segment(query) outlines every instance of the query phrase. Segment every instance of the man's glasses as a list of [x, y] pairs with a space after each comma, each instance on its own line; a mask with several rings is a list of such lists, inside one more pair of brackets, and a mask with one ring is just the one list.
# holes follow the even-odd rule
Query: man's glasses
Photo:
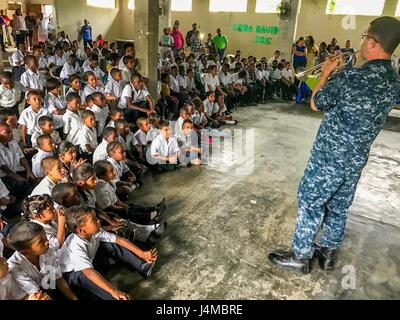
[[372, 39], [377, 43], [379, 43], [379, 42], [375, 37], [368, 35], [365, 31], [362, 35], [362, 39], [364, 39], [366, 37]]

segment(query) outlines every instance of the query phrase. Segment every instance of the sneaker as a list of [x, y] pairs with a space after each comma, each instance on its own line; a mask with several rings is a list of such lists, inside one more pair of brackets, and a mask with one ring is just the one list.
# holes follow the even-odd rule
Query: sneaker
[[142, 265], [142, 270], [141, 274], [146, 278], [149, 278], [152, 274], [153, 269], [155, 265], [156, 261], [154, 261], [150, 263], [147, 262]]

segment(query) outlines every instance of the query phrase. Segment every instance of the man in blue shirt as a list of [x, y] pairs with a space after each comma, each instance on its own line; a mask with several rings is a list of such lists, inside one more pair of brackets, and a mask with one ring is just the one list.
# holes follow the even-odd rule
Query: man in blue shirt
[[[390, 57], [400, 42], [400, 21], [392, 17], [381, 17], [372, 21], [363, 35], [361, 53], [366, 63], [360, 68], [346, 69], [329, 79], [339, 63], [338, 59], [329, 61], [323, 66], [320, 80], [314, 91], [311, 102], [311, 110], [325, 112], [308, 164], [298, 190], [298, 213], [291, 251], [276, 251], [269, 254], [269, 260], [277, 266], [305, 274], [310, 273], [310, 261], [315, 256], [322, 270], [333, 269], [336, 250], [342, 245], [348, 210], [353, 201], [360, 176], [367, 162], [371, 146], [384, 125], [400, 91], [400, 78], [391, 66]], [[319, 244], [315, 243], [318, 231], [322, 231]]]
[[85, 18], [84, 23], [84, 24], [81, 29], [81, 35], [84, 42], [84, 48], [86, 48], [88, 44], [88, 43], [92, 42], [93, 39], [92, 34], [92, 28], [87, 20]]

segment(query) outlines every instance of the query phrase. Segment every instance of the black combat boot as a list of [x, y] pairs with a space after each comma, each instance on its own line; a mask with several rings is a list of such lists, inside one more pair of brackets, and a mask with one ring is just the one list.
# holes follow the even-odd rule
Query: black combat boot
[[268, 258], [273, 264], [278, 266], [279, 267], [287, 269], [303, 274], [308, 274], [310, 271], [310, 260], [308, 259], [300, 259], [296, 258], [293, 252], [289, 251], [290, 252], [280, 251], [276, 251], [269, 254]]
[[335, 256], [336, 250], [327, 248], [326, 247], [322, 247], [318, 244], [315, 244], [315, 249], [314, 256], [318, 261], [320, 268], [325, 271], [333, 270], [334, 268], [335, 260]]

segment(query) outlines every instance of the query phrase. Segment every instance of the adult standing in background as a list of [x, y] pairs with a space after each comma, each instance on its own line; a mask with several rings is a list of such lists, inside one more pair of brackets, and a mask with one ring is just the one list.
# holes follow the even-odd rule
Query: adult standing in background
[[193, 23], [192, 28], [192, 30], [190, 30], [187, 32], [185, 40], [186, 40], [186, 44], [188, 47], [192, 47], [192, 39], [194, 39], [193, 37], [195, 34], [197, 30], [197, 23]]
[[335, 37], [331, 39], [331, 43], [329, 44], [327, 48], [328, 52], [332, 55], [335, 55], [340, 49], [340, 47], [337, 42], [337, 40]]
[[306, 69], [309, 69], [313, 67], [315, 61], [318, 56], [319, 48], [315, 45], [315, 41], [313, 37], [314, 36], [309, 35], [311, 36], [306, 37], [305, 42], [305, 44], [307, 48], [307, 57], [306, 55], [307, 62]]
[[[183, 49], [184, 45], [184, 38], [181, 31], [179, 29], [179, 22], [180, 21], [176, 21], [174, 26], [172, 30], [171, 35], [174, 39], [174, 45], [173, 52], [175, 56], [179, 51], [179, 50]], [[176, 24], [176, 22], [178, 22], [178, 24]]]
[[225, 52], [227, 48], [228, 44], [228, 38], [224, 35], [222, 33], [220, 28], [217, 29], [217, 34], [213, 39], [213, 43], [214, 43], [217, 50], [217, 52], [221, 61], [222, 61], [225, 55]]
[[4, 32], [5, 28], [3, 28], [5, 24], [5, 22], [1, 15], [0, 17], [0, 44], [2, 52], [6, 52], [6, 50], [4, 40], [4, 34], [5, 34]]
[[89, 23], [89, 21], [85, 19], [84, 21], [84, 25], [81, 27], [81, 31], [80, 31], [84, 44], [84, 48], [86, 48], [90, 42], [92, 42], [93, 39], [92, 34], [92, 28]]
[[305, 44], [305, 40], [304, 37], [300, 37], [299, 39], [293, 47], [293, 67], [296, 72], [300, 68], [306, 68], [307, 64], [307, 48]]
[[10, 45], [11, 41], [9, 35], [9, 28], [11, 21], [11, 19], [5, 14], [4, 10], [0, 10], [0, 14], [2, 19], [3, 19], [4, 23], [2, 27], [3, 31], [3, 34], [8, 45]]
[[31, 12], [25, 17], [25, 21], [27, 29], [27, 40], [28, 50], [31, 50], [33, 47], [33, 31], [35, 26], [36, 28], [36, 22], [35, 13]]
[[354, 67], [352, 66], [355, 66], [357, 62], [357, 57], [355, 54], [356, 50], [355, 49], [351, 47], [351, 43], [349, 39], [348, 41], [347, 39], [345, 48], [341, 48], [340, 51], [342, 53], [348, 53], [353, 54], [353, 57], [350, 61], [350, 57], [346, 57], [345, 60], [347, 63], [347, 69], [350, 69]]
[[45, 18], [43, 13], [40, 13], [38, 16], [37, 22], [38, 30], [38, 42], [42, 42], [45, 43], [48, 39], [48, 27], [47, 18]]
[[17, 48], [20, 43], [26, 43], [27, 35], [28, 30], [26, 26], [25, 19], [23, 15], [21, 8], [17, 9], [15, 13], [15, 17], [13, 20], [13, 24], [14, 24], [13, 28], [15, 31]]

